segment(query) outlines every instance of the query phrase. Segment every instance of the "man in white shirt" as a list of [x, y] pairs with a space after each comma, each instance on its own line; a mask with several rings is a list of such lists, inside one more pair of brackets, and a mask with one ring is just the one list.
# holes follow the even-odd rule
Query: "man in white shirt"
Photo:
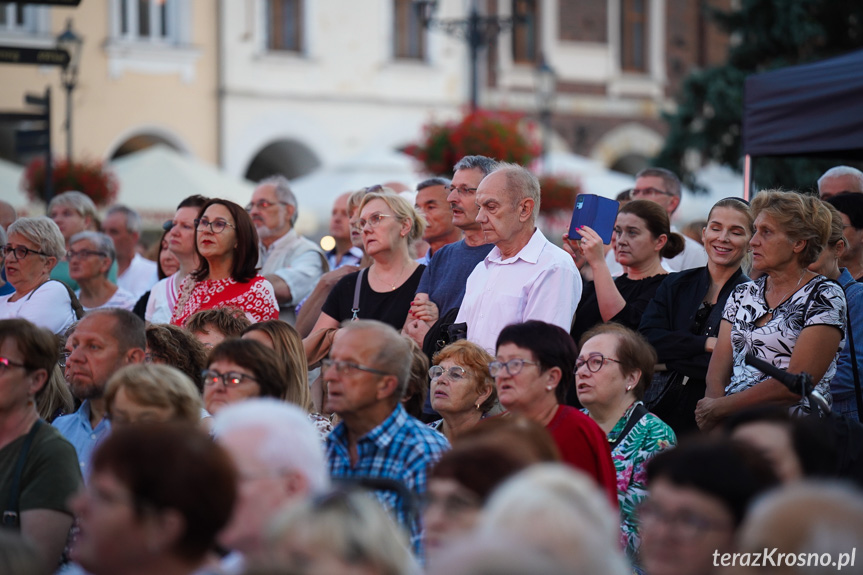
[[582, 281], [570, 255], [547, 240], [535, 225], [540, 203], [540, 187], [536, 177], [523, 167], [513, 164], [501, 164], [498, 168], [481, 181], [476, 192], [476, 204], [480, 207], [476, 219], [484, 232], [486, 241], [495, 245], [485, 259], [478, 264], [467, 280], [466, 291], [456, 322], [467, 322], [467, 339], [476, 343], [494, 355], [498, 335], [505, 326], [530, 320], [540, 320], [568, 329], [581, 296]]
[[137, 247], [140, 240], [141, 228], [141, 219], [137, 212], [125, 206], [117, 205], [109, 209], [102, 225], [103, 231], [113, 240], [116, 253], [116, 260], [118, 267], [117, 286], [133, 294], [137, 300], [148, 291], [159, 281], [157, 263], [146, 259], [137, 252]]
[[165, 237], [168, 243], [168, 248], [180, 264], [178, 271], [154, 285], [151, 291], [144, 318], [151, 323], [170, 323], [173, 312], [180, 295], [180, 288], [184, 279], [200, 265], [196, 247], [196, 230], [195, 221], [201, 209], [209, 199], [200, 195], [192, 195], [180, 202], [172, 220], [167, 222], [162, 226], [169, 232]]
[[329, 270], [325, 254], [315, 243], [298, 235], [293, 228], [298, 214], [297, 200], [290, 188], [288, 180], [281, 176], [274, 176], [261, 181], [253, 193], [251, 203], [246, 207], [256, 227], [260, 241], [259, 246], [261, 273], [273, 285], [280, 308], [280, 319], [293, 325], [296, 321], [295, 306], [310, 294], [322, 274]]
[[[665, 208], [670, 220], [681, 203], [681, 182], [675, 173], [663, 168], [650, 167], [640, 171], [636, 176], [635, 186], [631, 191], [631, 199], [636, 200], [646, 200], [655, 202]], [[682, 234], [685, 240], [685, 247], [683, 252], [672, 258], [662, 258], [662, 266], [670, 272], [675, 272], [705, 266], [708, 260], [703, 246], [693, 239]], [[613, 249], [606, 254], [606, 262], [613, 277], [621, 276], [624, 270], [615, 259]], [[679, 233], [675, 226], [671, 226], [671, 231]]]

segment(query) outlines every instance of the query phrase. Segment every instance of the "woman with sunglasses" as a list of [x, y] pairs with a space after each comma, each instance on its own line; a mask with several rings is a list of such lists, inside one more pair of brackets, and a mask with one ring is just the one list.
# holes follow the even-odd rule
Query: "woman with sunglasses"
[[447, 437], [450, 443], [463, 432], [472, 428], [488, 415], [497, 404], [497, 398], [494, 386], [494, 381], [489, 372], [489, 365], [494, 359], [487, 352], [477, 345], [466, 340], [451, 343], [433, 356], [433, 365], [428, 371], [431, 380], [430, 399], [432, 408], [443, 418], [428, 425]]
[[749, 241], [752, 237], [753, 219], [748, 204], [741, 199], [732, 197], [720, 200], [710, 210], [707, 223], [702, 233], [703, 243], [708, 259], [707, 266], [687, 270], [667, 277], [660, 285], [644, 313], [639, 328], [657, 352], [659, 365], [665, 366], [666, 370], [655, 373], [654, 384], [646, 402], [652, 412], [668, 424], [679, 437], [698, 430], [694, 414], [697, 403], [705, 394], [707, 369], [716, 343], [723, 311], [728, 298], [737, 286], [750, 280], [740, 267], [749, 250]]
[[575, 343], [566, 331], [559, 327], [540, 321], [532, 320], [524, 323], [509, 325], [502, 330], [496, 342], [496, 360], [489, 365], [490, 374], [494, 377], [498, 398], [502, 406], [511, 413], [522, 415], [544, 426], [552, 437], [560, 453], [562, 461], [577, 468], [591, 476], [604, 491], [613, 507], [618, 508], [616, 477], [605, 433], [592, 419], [574, 407], [562, 404], [568, 390], [573, 386], [577, 351]]
[[198, 268], [185, 278], [180, 288], [180, 296], [174, 309], [171, 323], [182, 326], [187, 318], [199, 310], [228, 306], [241, 308], [253, 323], [277, 318], [279, 310], [273, 286], [257, 272], [258, 250], [258, 235], [250, 217], [242, 207], [230, 201], [222, 199], [210, 199], [200, 210], [196, 221], [195, 244], [200, 263]]
[[575, 363], [576, 369], [575, 377], [577, 395], [586, 412], [600, 427], [607, 436], [617, 477], [617, 495], [620, 508], [621, 541], [630, 560], [636, 560], [639, 543], [636, 508], [646, 496], [645, 465], [656, 453], [676, 444], [675, 433], [661, 420], [648, 412], [641, 401], [645, 390], [651, 381], [657, 355], [643, 336], [619, 324], [609, 323], [594, 327], [583, 336], [580, 353]]
[[[354, 319], [374, 319], [389, 324], [399, 331], [403, 327], [425, 266], [419, 264], [412, 258], [410, 246], [422, 237], [426, 224], [410, 203], [399, 196], [381, 190], [364, 194], [360, 208], [360, 215], [357, 226], [361, 232], [366, 254], [372, 258], [372, 265], [366, 269], [346, 275], [336, 285], [327, 298], [320, 315], [311, 333], [324, 329], [338, 328], [342, 321]], [[357, 281], [361, 281], [357, 306], [355, 307]]]
[[64, 239], [56, 223], [46, 217], [32, 218], [20, 218], [9, 226], [7, 242], [2, 248], [8, 282], [16, 289], [13, 293], [0, 297], [0, 319], [20, 318], [25, 319], [56, 334], [62, 334], [77, 318], [72, 302], [72, 294], [62, 282], [49, 280], [53, 269], [66, 253]]

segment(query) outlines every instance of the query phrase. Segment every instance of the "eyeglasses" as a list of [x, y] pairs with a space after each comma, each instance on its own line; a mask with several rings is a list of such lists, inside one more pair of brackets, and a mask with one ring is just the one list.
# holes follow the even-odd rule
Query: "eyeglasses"
[[379, 375], [391, 375], [384, 371], [347, 361], [333, 360], [328, 358], [321, 361], [323, 371], [327, 371], [332, 368], [340, 375], [345, 375], [354, 370], [363, 371]]
[[371, 215], [368, 219], [359, 219], [356, 223], [356, 227], [361, 230], [365, 228], [367, 224], [373, 229], [379, 226], [383, 219], [389, 217], [396, 217], [395, 215], [387, 214], [376, 213]]
[[21, 260], [27, 257], [31, 253], [44, 256], [49, 256], [45, 253], [37, 250], [30, 249], [23, 245], [13, 246], [10, 244], [0, 247], [0, 257], [5, 257], [11, 254], [14, 254], [16, 260]]
[[584, 359], [580, 357], [576, 359], [575, 367], [576, 371], [586, 365], [588, 369], [591, 373], [595, 373], [602, 369], [606, 361], [610, 361], [618, 363], [622, 363], [619, 360], [604, 356], [598, 353], [591, 353], [587, 359]]
[[4, 357], [0, 357], [0, 373], [3, 373], [12, 367], [26, 368], [25, 364], [16, 362]]
[[206, 218], [194, 219], [195, 225], [199, 231], [205, 231], [208, 227], [212, 233], [219, 234], [223, 232], [227, 226], [236, 229], [236, 227], [223, 219], [219, 219], [211, 221]]
[[496, 377], [501, 374], [504, 369], [510, 376], [514, 376], [520, 373], [525, 365], [539, 365], [539, 363], [525, 360], [519, 358], [515, 358], [506, 362], [494, 361], [489, 364], [489, 372], [492, 377]]
[[635, 198], [643, 197], [648, 196], [663, 195], [668, 196], [673, 196], [677, 195], [666, 191], [651, 187], [646, 187], [644, 188], [633, 188], [631, 191], [631, 196]]
[[465, 186], [461, 187], [458, 187], [451, 185], [445, 187], [448, 193], [455, 191], [463, 196], [471, 195], [475, 193], [478, 188], [469, 188]]
[[258, 381], [254, 377], [238, 372], [228, 372], [223, 374], [213, 370], [204, 370], [201, 374], [205, 386], [213, 386], [221, 382], [226, 388], [237, 387], [247, 380], [255, 382]]
[[67, 363], [68, 363], [68, 360], [72, 353], [71, 351], [62, 351], [59, 356], [59, 358], [58, 363], [61, 368], [65, 368]]
[[426, 510], [432, 507], [438, 507], [442, 510], [444, 515], [451, 518], [456, 517], [466, 512], [476, 510], [483, 506], [478, 497], [467, 497], [464, 495], [452, 495], [444, 497], [438, 497], [428, 493], [421, 500], [422, 507]]
[[71, 250], [67, 250], [65, 258], [67, 261], [71, 261], [77, 258], [85, 258], [97, 255], [101, 257], [107, 257], [107, 253], [91, 250], [86, 249], [82, 250], [75, 251]]
[[245, 208], [246, 212], [251, 212], [254, 208], [258, 208], [259, 210], [263, 210], [276, 205], [289, 205], [285, 202], [280, 201], [276, 202], [271, 202], [265, 199], [263, 199], [256, 202], [250, 202]]
[[662, 509], [654, 503], [648, 500], [639, 505], [636, 511], [636, 515], [641, 528], [652, 529], [662, 523], [675, 530], [682, 539], [693, 540], [707, 531], [725, 529], [730, 527], [728, 523], [723, 521], [712, 520], [690, 511], [683, 511], [675, 513], [670, 513]]
[[436, 365], [429, 368], [428, 373], [429, 377], [433, 380], [440, 379], [445, 373], [451, 381], [461, 381], [467, 377], [467, 373], [465, 369], [459, 366], [453, 366], [448, 369], [444, 369], [441, 365]]
[[167, 357], [162, 354], [154, 352], [145, 352], [145, 363], [167, 363]]

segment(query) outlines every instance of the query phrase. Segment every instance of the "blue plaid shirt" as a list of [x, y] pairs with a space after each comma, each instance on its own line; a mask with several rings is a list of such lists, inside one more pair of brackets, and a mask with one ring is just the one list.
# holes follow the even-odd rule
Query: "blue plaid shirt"
[[[326, 448], [330, 472], [333, 479], [372, 478], [391, 479], [401, 481], [416, 499], [415, 505], [426, 492], [427, 469], [450, 447], [445, 437], [409, 415], [400, 403], [385, 421], [357, 441], [358, 460], [355, 468], [351, 466], [346, 426], [341, 422], [327, 437]], [[386, 509], [394, 514], [400, 524], [408, 530], [414, 552], [420, 559], [423, 555], [421, 540], [422, 530], [418, 513], [409, 519], [405, 504], [393, 491], [375, 491], [376, 496]]]

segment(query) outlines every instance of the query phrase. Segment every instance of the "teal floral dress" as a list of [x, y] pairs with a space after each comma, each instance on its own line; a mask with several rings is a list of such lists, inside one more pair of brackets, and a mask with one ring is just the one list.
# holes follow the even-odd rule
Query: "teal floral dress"
[[[676, 445], [676, 437], [672, 429], [655, 415], [648, 413], [634, 426], [612, 452], [612, 459], [616, 470], [618, 495], [621, 517], [621, 542], [630, 561], [635, 561], [640, 541], [635, 513], [637, 505], [647, 496], [646, 475], [645, 464], [655, 455], [663, 450]], [[623, 431], [632, 412], [641, 401], [632, 404], [607, 436], [610, 443], [614, 443]]]

